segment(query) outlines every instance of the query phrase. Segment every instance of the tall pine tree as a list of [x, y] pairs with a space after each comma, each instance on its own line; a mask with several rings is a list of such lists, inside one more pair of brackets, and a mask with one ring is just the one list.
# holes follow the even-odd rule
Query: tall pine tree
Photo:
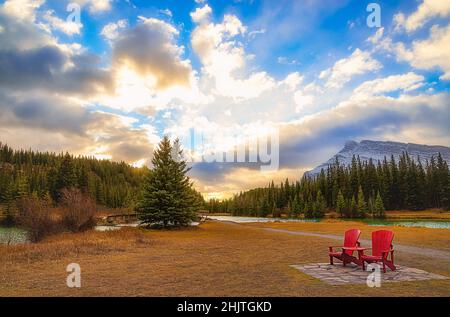
[[189, 177], [186, 175], [189, 170], [186, 165], [186, 162], [178, 159], [182, 156], [182, 152], [179, 148], [179, 144], [176, 140], [173, 146], [167, 136], [165, 136], [154, 153], [154, 156], [152, 160], [153, 168], [146, 176], [143, 182], [143, 188], [142, 197], [137, 206], [137, 211], [141, 214], [140, 219], [143, 224], [160, 226], [164, 227], [173, 226], [187, 226], [192, 221], [196, 219], [196, 212], [199, 207], [198, 199], [194, 192]]

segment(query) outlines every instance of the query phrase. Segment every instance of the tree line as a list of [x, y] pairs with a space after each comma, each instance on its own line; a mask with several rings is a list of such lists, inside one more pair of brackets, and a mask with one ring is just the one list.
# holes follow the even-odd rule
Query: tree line
[[340, 163], [338, 159], [317, 175], [312, 177], [306, 175], [299, 181], [291, 182], [287, 180], [276, 186], [273, 181], [264, 188], [258, 188], [239, 193], [230, 199], [220, 201], [215, 199], [209, 201], [208, 208], [209, 212], [225, 212], [240, 216], [270, 216], [278, 217], [284, 214], [295, 217], [302, 215], [306, 218], [322, 218], [327, 211], [336, 211], [341, 217], [352, 218], [362, 218], [366, 217], [381, 218], [385, 216], [385, 210], [423, 210], [429, 208], [437, 208], [450, 209], [450, 173], [448, 164], [440, 154], [423, 162], [419, 157], [415, 159], [405, 152], [397, 158], [393, 157], [375, 162], [371, 159], [365, 162], [354, 156], [350, 165], [346, 166]]
[[98, 204], [113, 208], [126, 207], [132, 207], [139, 196], [141, 183], [147, 168], [135, 168], [124, 162], [113, 162], [106, 160], [101, 160], [91, 157], [76, 157], [67, 153], [58, 154], [46, 152], [37, 152], [30, 150], [14, 150], [7, 145], [0, 143], [0, 204], [8, 206], [23, 197], [32, 196], [51, 202], [59, 202], [63, 188], [77, 188], [86, 193]]

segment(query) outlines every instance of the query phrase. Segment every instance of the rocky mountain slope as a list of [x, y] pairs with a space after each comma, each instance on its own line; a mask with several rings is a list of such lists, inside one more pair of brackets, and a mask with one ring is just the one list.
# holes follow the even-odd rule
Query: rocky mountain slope
[[329, 165], [334, 163], [337, 157], [341, 164], [346, 165], [351, 164], [352, 158], [354, 156], [359, 156], [362, 161], [367, 161], [371, 158], [373, 159], [375, 164], [378, 160], [384, 160], [384, 157], [390, 158], [392, 154], [397, 159], [404, 152], [408, 152], [408, 154], [416, 160], [418, 156], [422, 162], [428, 160], [433, 156], [437, 156], [439, 152], [446, 161], [450, 163], [450, 147], [440, 146], [435, 146], [385, 141], [380, 141], [364, 140], [360, 142], [352, 141], [346, 142], [344, 148], [326, 162], [318, 166], [305, 174], [308, 176], [316, 176], [322, 169], [326, 170]]

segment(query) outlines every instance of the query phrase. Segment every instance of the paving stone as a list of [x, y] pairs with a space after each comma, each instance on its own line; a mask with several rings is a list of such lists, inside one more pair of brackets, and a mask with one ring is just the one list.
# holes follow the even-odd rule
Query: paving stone
[[[331, 285], [358, 284], [366, 284], [367, 278], [372, 272], [364, 271], [361, 268], [354, 264], [349, 264], [345, 267], [340, 263], [336, 263], [335, 265], [331, 265], [328, 263], [308, 263], [310, 264], [290, 265], [293, 267], [304, 273]], [[386, 274], [381, 271], [381, 282], [391, 282], [412, 281], [416, 281], [434, 279], [449, 279], [449, 277], [428, 272], [415, 268], [411, 268], [403, 266], [397, 265], [397, 269], [394, 273], [387, 268]]]

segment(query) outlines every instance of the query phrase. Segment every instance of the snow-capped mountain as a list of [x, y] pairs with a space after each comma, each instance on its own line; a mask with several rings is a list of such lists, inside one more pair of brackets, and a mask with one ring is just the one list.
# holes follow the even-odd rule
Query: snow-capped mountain
[[396, 160], [401, 156], [403, 152], [407, 152], [412, 158], [416, 159], [419, 157], [422, 162], [429, 159], [433, 156], [437, 156], [439, 152], [445, 160], [450, 163], [450, 147], [422, 145], [409, 143], [403, 143], [387, 141], [378, 141], [364, 140], [360, 142], [352, 141], [346, 142], [344, 148], [326, 162], [304, 174], [311, 177], [317, 175], [322, 169], [326, 170], [329, 165], [335, 163], [337, 157], [341, 164], [346, 165], [352, 164], [351, 163], [353, 156], [359, 156], [362, 161], [368, 161], [371, 157], [375, 163], [382, 160], [386, 157], [390, 159], [392, 154]]

